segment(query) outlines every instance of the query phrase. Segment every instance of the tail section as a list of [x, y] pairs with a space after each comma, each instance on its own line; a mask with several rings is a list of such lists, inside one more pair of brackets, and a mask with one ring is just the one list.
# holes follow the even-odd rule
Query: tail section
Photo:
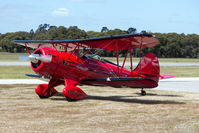
[[147, 53], [149, 54], [146, 54], [140, 62], [137, 67], [134, 71], [140, 76], [142, 76], [142, 77], [151, 79], [157, 82], [158, 84], [160, 72], [159, 62], [158, 59], [155, 54], [151, 53]]

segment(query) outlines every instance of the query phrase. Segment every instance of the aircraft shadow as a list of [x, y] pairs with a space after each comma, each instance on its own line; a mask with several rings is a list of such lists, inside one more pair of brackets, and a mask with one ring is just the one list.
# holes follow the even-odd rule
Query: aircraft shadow
[[82, 100], [90, 100], [88, 99], [97, 100], [112, 101], [118, 102], [131, 103], [147, 104], [186, 104], [183, 102], [179, 102], [168, 100], [147, 100], [132, 98], [128, 98], [133, 96], [92, 96], [90, 95], [86, 98]]
[[[147, 91], [147, 96], [158, 96], [171, 97], [184, 97], [181, 95], [172, 95], [174, 94], [168, 95], [170, 94], [164, 95], [152, 93], [148, 93]], [[137, 94], [138, 96], [142, 96], [141, 95], [140, 93], [134, 93]]]
[[[135, 96], [97, 96], [87, 95], [89, 96], [84, 99], [80, 100], [77, 101], [88, 100], [93, 100], [108, 101], [120, 102], [127, 103], [132, 103], [147, 104], [185, 104], [184, 102], [180, 102], [169, 100], [151, 100], [137, 99], [133, 97]], [[60, 97], [52, 97], [51, 100], [62, 100], [66, 101], [66, 100], [63, 94], [61, 93], [57, 93], [59, 94], [55, 95]]]

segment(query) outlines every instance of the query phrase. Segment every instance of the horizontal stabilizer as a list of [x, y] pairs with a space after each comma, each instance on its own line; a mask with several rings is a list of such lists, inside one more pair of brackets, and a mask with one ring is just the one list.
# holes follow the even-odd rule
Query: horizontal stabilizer
[[176, 76], [172, 75], [161, 74], [160, 77], [162, 79], [174, 78]]

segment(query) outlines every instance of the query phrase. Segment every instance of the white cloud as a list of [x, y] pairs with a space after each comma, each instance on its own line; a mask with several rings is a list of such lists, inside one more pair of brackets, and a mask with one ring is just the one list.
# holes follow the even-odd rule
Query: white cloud
[[59, 8], [55, 10], [52, 12], [53, 17], [54, 16], [69, 16], [69, 10], [66, 8]]

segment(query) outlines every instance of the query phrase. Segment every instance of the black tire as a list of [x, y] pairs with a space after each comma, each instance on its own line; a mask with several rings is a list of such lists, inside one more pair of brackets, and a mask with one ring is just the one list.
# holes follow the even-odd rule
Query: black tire
[[141, 91], [141, 95], [144, 96], [146, 95], [146, 91], [142, 90]]
[[77, 100], [69, 98], [70, 97], [65, 97], [68, 102], [73, 102], [77, 101]]
[[41, 98], [39, 99], [44, 99], [49, 98], [41, 95], [37, 95]]

